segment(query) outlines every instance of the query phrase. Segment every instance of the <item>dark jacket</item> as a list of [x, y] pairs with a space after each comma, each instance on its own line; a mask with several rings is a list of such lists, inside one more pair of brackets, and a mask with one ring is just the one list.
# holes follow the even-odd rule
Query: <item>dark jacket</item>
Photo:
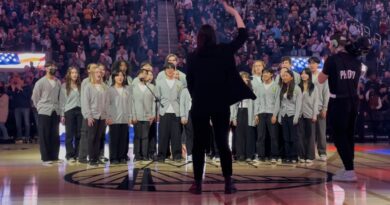
[[255, 99], [256, 97], [249, 87], [245, 84], [240, 76], [235, 64], [234, 54], [244, 43], [247, 39], [248, 35], [246, 29], [241, 28], [237, 37], [230, 44], [220, 44], [204, 48], [202, 50], [191, 53], [187, 58], [187, 77], [188, 89], [192, 99], [192, 110], [209, 112], [210, 111], [219, 111], [235, 103], [244, 99]]
[[11, 107], [16, 108], [30, 108], [31, 106], [31, 102], [32, 90], [31, 86], [27, 85], [23, 86], [23, 91], [16, 89], [13, 91], [10, 87], [9, 90], [8, 94], [10, 97], [10, 103]]

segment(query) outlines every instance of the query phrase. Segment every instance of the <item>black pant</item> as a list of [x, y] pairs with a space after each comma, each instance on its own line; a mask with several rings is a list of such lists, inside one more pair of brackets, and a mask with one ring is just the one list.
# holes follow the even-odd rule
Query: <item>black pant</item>
[[297, 125], [293, 125], [293, 120], [294, 116], [288, 117], [287, 115], [283, 117], [282, 118], [283, 135], [284, 141], [285, 156], [287, 160], [297, 160], [298, 136], [297, 138]]
[[191, 116], [190, 114], [188, 118], [188, 122], [185, 126], [184, 124], [185, 140], [186, 145], [187, 155], [188, 156], [192, 155], [193, 141], [193, 128]]
[[88, 126], [88, 148], [89, 160], [92, 162], [97, 162], [99, 158], [100, 153], [101, 139], [105, 130], [106, 129], [105, 120], [95, 119], [93, 126]]
[[100, 150], [99, 157], [104, 157], [105, 144], [106, 138], [106, 127], [102, 133], [102, 135], [100, 139], [101, 139], [100, 146]]
[[166, 158], [169, 147], [169, 142], [171, 143], [171, 147], [173, 158], [174, 160], [183, 158], [182, 157], [181, 141], [180, 130], [180, 118], [175, 115], [176, 114], [171, 113], [166, 113], [164, 116], [160, 116], [159, 133], [159, 145], [158, 150], [159, 148], [158, 154], [160, 158]]
[[277, 132], [278, 125], [276, 123], [272, 124], [271, 120], [273, 115], [269, 113], [263, 113], [258, 115], [259, 119], [259, 123], [257, 127], [257, 133], [258, 135], [256, 144], [258, 157], [263, 158], [266, 156], [266, 141], [267, 131], [268, 131], [270, 138], [271, 158], [275, 158], [275, 159], [279, 157], [279, 142]]
[[209, 139], [206, 145], [206, 153], [209, 154], [210, 158], [217, 157], [219, 158], [219, 152], [216, 144], [214, 130], [212, 125], [210, 125], [210, 130], [211, 128]]
[[80, 133], [80, 137], [79, 148], [78, 156], [79, 160], [83, 160], [86, 161], [88, 156], [88, 126], [87, 119], [83, 119], [82, 122]]
[[59, 150], [60, 146], [59, 129], [59, 117], [56, 112], [54, 112], [49, 116], [40, 114], [39, 113], [38, 118], [39, 140], [41, 156], [42, 161], [53, 161], [58, 160]]
[[193, 161], [194, 177], [196, 181], [202, 181], [203, 170], [205, 161], [205, 150], [209, 143], [209, 138], [211, 131], [210, 118], [212, 122], [215, 135], [215, 141], [217, 145], [221, 159], [222, 172], [224, 177], [230, 177], [232, 174], [232, 157], [228, 142], [229, 126], [230, 110], [228, 106], [220, 111], [210, 112], [208, 113], [191, 110], [191, 114], [192, 118], [194, 133]]
[[134, 151], [135, 159], [140, 160], [146, 158], [148, 158], [149, 150], [148, 152], [149, 142], [149, 141], [150, 121], [139, 121], [135, 124], [134, 125], [134, 132], [135, 130], [134, 137]]
[[345, 98], [337, 99], [331, 98], [329, 102], [329, 112], [330, 134], [334, 140], [335, 145], [346, 170], [354, 170], [354, 166], [353, 162], [354, 158], [354, 139], [355, 127], [354, 127], [357, 116], [357, 108], [358, 106], [356, 102], [358, 102], [357, 98]]
[[248, 109], [246, 108], [239, 108], [237, 112], [237, 121], [236, 136], [236, 140], [237, 158], [241, 160], [243, 160], [247, 158], [253, 158], [255, 151], [256, 141], [253, 127], [252, 127], [248, 125]]
[[300, 117], [298, 128], [299, 149], [299, 155], [300, 159], [305, 159], [314, 160], [315, 156], [315, 129], [316, 123], [313, 122], [312, 119]]
[[82, 119], [81, 109], [80, 107], [76, 107], [64, 113], [65, 121], [66, 138], [65, 141], [66, 153], [66, 157], [67, 159], [72, 158], [74, 158], [78, 156], [79, 149], [80, 135], [81, 128], [83, 117]]
[[117, 160], [126, 160], [127, 158], [128, 144], [128, 124], [111, 124], [109, 128], [110, 139], [109, 144], [109, 155], [110, 161]]
[[157, 131], [156, 133], [157, 127], [157, 123], [154, 121], [151, 125], [149, 129], [149, 136], [148, 134], [149, 142], [148, 150], [149, 152], [149, 157], [153, 157], [156, 154], [157, 150], [156, 146], [157, 144]]

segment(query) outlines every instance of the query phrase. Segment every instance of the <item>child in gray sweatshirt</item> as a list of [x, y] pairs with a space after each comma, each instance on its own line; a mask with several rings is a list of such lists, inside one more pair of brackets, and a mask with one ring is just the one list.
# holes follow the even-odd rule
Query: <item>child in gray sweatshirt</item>
[[315, 137], [314, 132], [315, 124], [317, 120], [318, 110], [318, 104], [319, 100], [318, 95], [318, 91], [316, 87], [312, 81], [312, 74], [309, 68], [305, 68], [301, 73], [301, 82], [299, 85], [302, 91], [302, 106], [298, 130], [299, 146], [299, 155], [301, 163], [312, 163], [315, 157]]

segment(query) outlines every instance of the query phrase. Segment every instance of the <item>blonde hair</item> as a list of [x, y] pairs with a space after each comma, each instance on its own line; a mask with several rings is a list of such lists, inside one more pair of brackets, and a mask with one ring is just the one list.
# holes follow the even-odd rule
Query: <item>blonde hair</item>
[[175, 58], [177, 62], [178, 56], [174, 54], [168, 54], [165, 60], [165, 64], [166, 64], [168, 63], [168, 59], [171, 57], [175, 57]]
[[[94, 84], [96, 83], [95, 74], [96, 72], [100, 72], [100, 69], [103, 69], [99, 66], [97, 66], [92, 68], [91, 69], [91, 76], [90, 81], [93, 85]], [[102, 78], [102, 83], [103, 81], [103, 80]], [[101, 77], [103, 78], [103, 76]]]
[[245, 77], [248, 78], [250, 77], [250, 74], [248, 72], [243, 71], [239, 72], [239, 73], [242, 79], [243, 78]]
[[257, 63], [261, 65], [263, 68], [264, 70], [266, 67], [266, 65], [264, 61], [260, 60], [255, 60], [252, 65], [252, 70], [251, 68], [252, 76], [254, 74], [255, 64], [257, 64]]
[[244, 78], [245, 78], [249, 79], [248, 83], [248, 87], [252, 90], [253, 89], [252, 86], [250, 78], [250, 74], [248, 72], [242, 71], [240, 72], [239, 73], [241, 78], [244, 80]]
[[93, 63], [89, 64], [88, 63], [87, 70], [89, 70], [88, 76], [89, 80], [89, 82], [92, 82], [92, 76], [94, 72], [98, 66], [97, 64]]

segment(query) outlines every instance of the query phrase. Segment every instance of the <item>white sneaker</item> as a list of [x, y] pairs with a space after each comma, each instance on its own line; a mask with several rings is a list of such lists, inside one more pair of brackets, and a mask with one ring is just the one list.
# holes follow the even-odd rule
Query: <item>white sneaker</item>
[[271, 162], [273, 164], [277, 163], [277, 161], [274, 157], [273, 159], [272, 157]]
[[313, 161], [309, 159], [308, 160], [307, 158], [306, 163], [309, 164], [313, 163]]
[[187, 162], [192, 162], [193, 160], [192, 159], [192, 155], [188, 155], [190, 156], [187, 156]]
[[319, 160], [320, 161], [326, 162], [327, 160], [327, 156], [325, 155], [320, 155]]
[[51, 161], [45, 161], [41, 164], [44, 166], [48, 167], [52, 167], [53, 166], [53, 162]]
[[53, 163], [62, 164], [64, 163], [64, 160], [60, 159], [59, 159], [55, 161], [53, 161]]
[[299, 162], [301, 163], [305, 163], [305, 160], [304, 159], [300, 159]]
[[333, 181], [348, 182], [355, 182], [357, 181], [357, 177], [355, 171], [353, 170], [349, 170], [351, 171], [346, 171], [342, 172], [342, 174], [336, 175], [335, 174], [332, 178]]

